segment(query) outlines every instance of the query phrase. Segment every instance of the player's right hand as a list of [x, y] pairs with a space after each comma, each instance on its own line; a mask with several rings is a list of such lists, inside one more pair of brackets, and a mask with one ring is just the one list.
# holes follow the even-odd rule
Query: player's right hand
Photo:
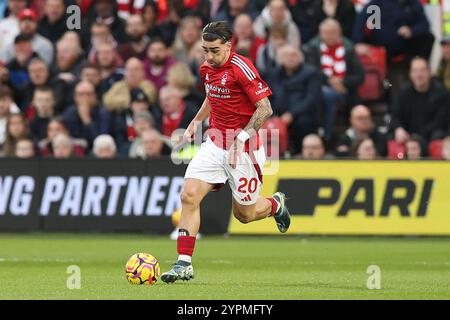
[[195, 132], [197, 131], [198, 125], [198, 121], [194, 120], [192, 120], [185, 132], [183, 136], [183, 140], [185, 141], [192, 142], [194, 139]]

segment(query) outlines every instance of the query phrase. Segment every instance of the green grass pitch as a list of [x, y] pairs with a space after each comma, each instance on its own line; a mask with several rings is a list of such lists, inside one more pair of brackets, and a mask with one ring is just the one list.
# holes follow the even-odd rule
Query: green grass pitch
[[[124, 265], [129, 255], [139, 252], [149, 252], [159, 259], [163, 271], [167, 270], [176, 257], [176, 242], [164, 237], [159, 237], [137, 234], [0, 234], [0, 299], [208, 299], [419, 299], [450, 299], [450, 238], [306, 237], [285, 236], [275, 237], [204, 237], [197, 242], [194, 258], [195, 280], [188, 282], [182, 282], [168, 285], [160, 281], [154, 286], [130, 286], [125, 278]], [[66, 286], [67, 268], [70, 264], [81, 267], [81, 289], [68, 290]], [[368, 277], [367, 267], [375, 264], [381, 268], [381, 290], [369, 290], [366, 285]]]

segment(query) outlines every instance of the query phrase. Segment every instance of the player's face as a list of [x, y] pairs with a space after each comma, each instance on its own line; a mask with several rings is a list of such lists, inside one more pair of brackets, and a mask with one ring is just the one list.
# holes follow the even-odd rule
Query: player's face
[[229, 56], [231, 49], [231, 42], [222, 43], [222, 41], [218, 39], [214, 41], [206, 41], [202, 40], [202, 47], [205, 55], [205, 59], [213, 68], [218, 68], [224, 64], [227, 60]]

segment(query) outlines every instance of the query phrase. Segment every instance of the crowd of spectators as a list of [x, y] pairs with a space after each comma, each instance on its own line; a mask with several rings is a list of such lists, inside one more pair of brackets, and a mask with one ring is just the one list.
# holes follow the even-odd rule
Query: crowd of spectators
[[[232, 47], [236, 52], [250, 58], [272, 90], [273, 117], [263, 127], [268, 130], [280, 130], [277, 146], [281, 157], [311, 160], [353, 157], [364, 160], [387, 158], [419, 160], [428, 157], [450, 159], [450, 37], [443, 37], [440, 43], [436, 41], [420, 0], [120, 0], [0, 0], [0, 157], [55, 157], [138, 158], [147, 159], [170, 155], [172, 135], [176, 129], [187, 127], [204, 100], [204, 89], [199, 78], [199, 67], [204, 61], [200, 29], [210, 21], [226, 20], [233, 29]], [[377, 46], [385, 49], [386, 79], [383, 95], [374, 101], [363, 99], [359, 90], [368, 78], [364, 57], [370, 57]], [[436, 74], [432, 72], [429, 61], [433, 45], [442, 47], [442, 56]], [[73, 29], [68, 21], [74, 18], [66, 8], [77, 5], [81, 12], [80, 29]], [[371, 5], [377, 5], [381, 12], [379, 29], [367, 9]], [[384, 114], [374, 119], [373, 103], [385, 105]]]

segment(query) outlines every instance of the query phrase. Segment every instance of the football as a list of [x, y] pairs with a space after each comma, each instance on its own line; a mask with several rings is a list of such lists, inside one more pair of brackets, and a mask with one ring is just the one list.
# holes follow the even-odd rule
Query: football
[[172, 213], [171, 218], [173, 224], [175, 228], [177, 228], [179, 224], [181, 216], [181, 208], [177, 209]]
[[160, 266], [158, 261], [153, 255], [146, 253], [136, 253], [129, 258], [126, 264], [126, 278], [130, 284], [135, 285], [139, 285], [143, 284], [152, 285], [156, 283], [160, 275]]

